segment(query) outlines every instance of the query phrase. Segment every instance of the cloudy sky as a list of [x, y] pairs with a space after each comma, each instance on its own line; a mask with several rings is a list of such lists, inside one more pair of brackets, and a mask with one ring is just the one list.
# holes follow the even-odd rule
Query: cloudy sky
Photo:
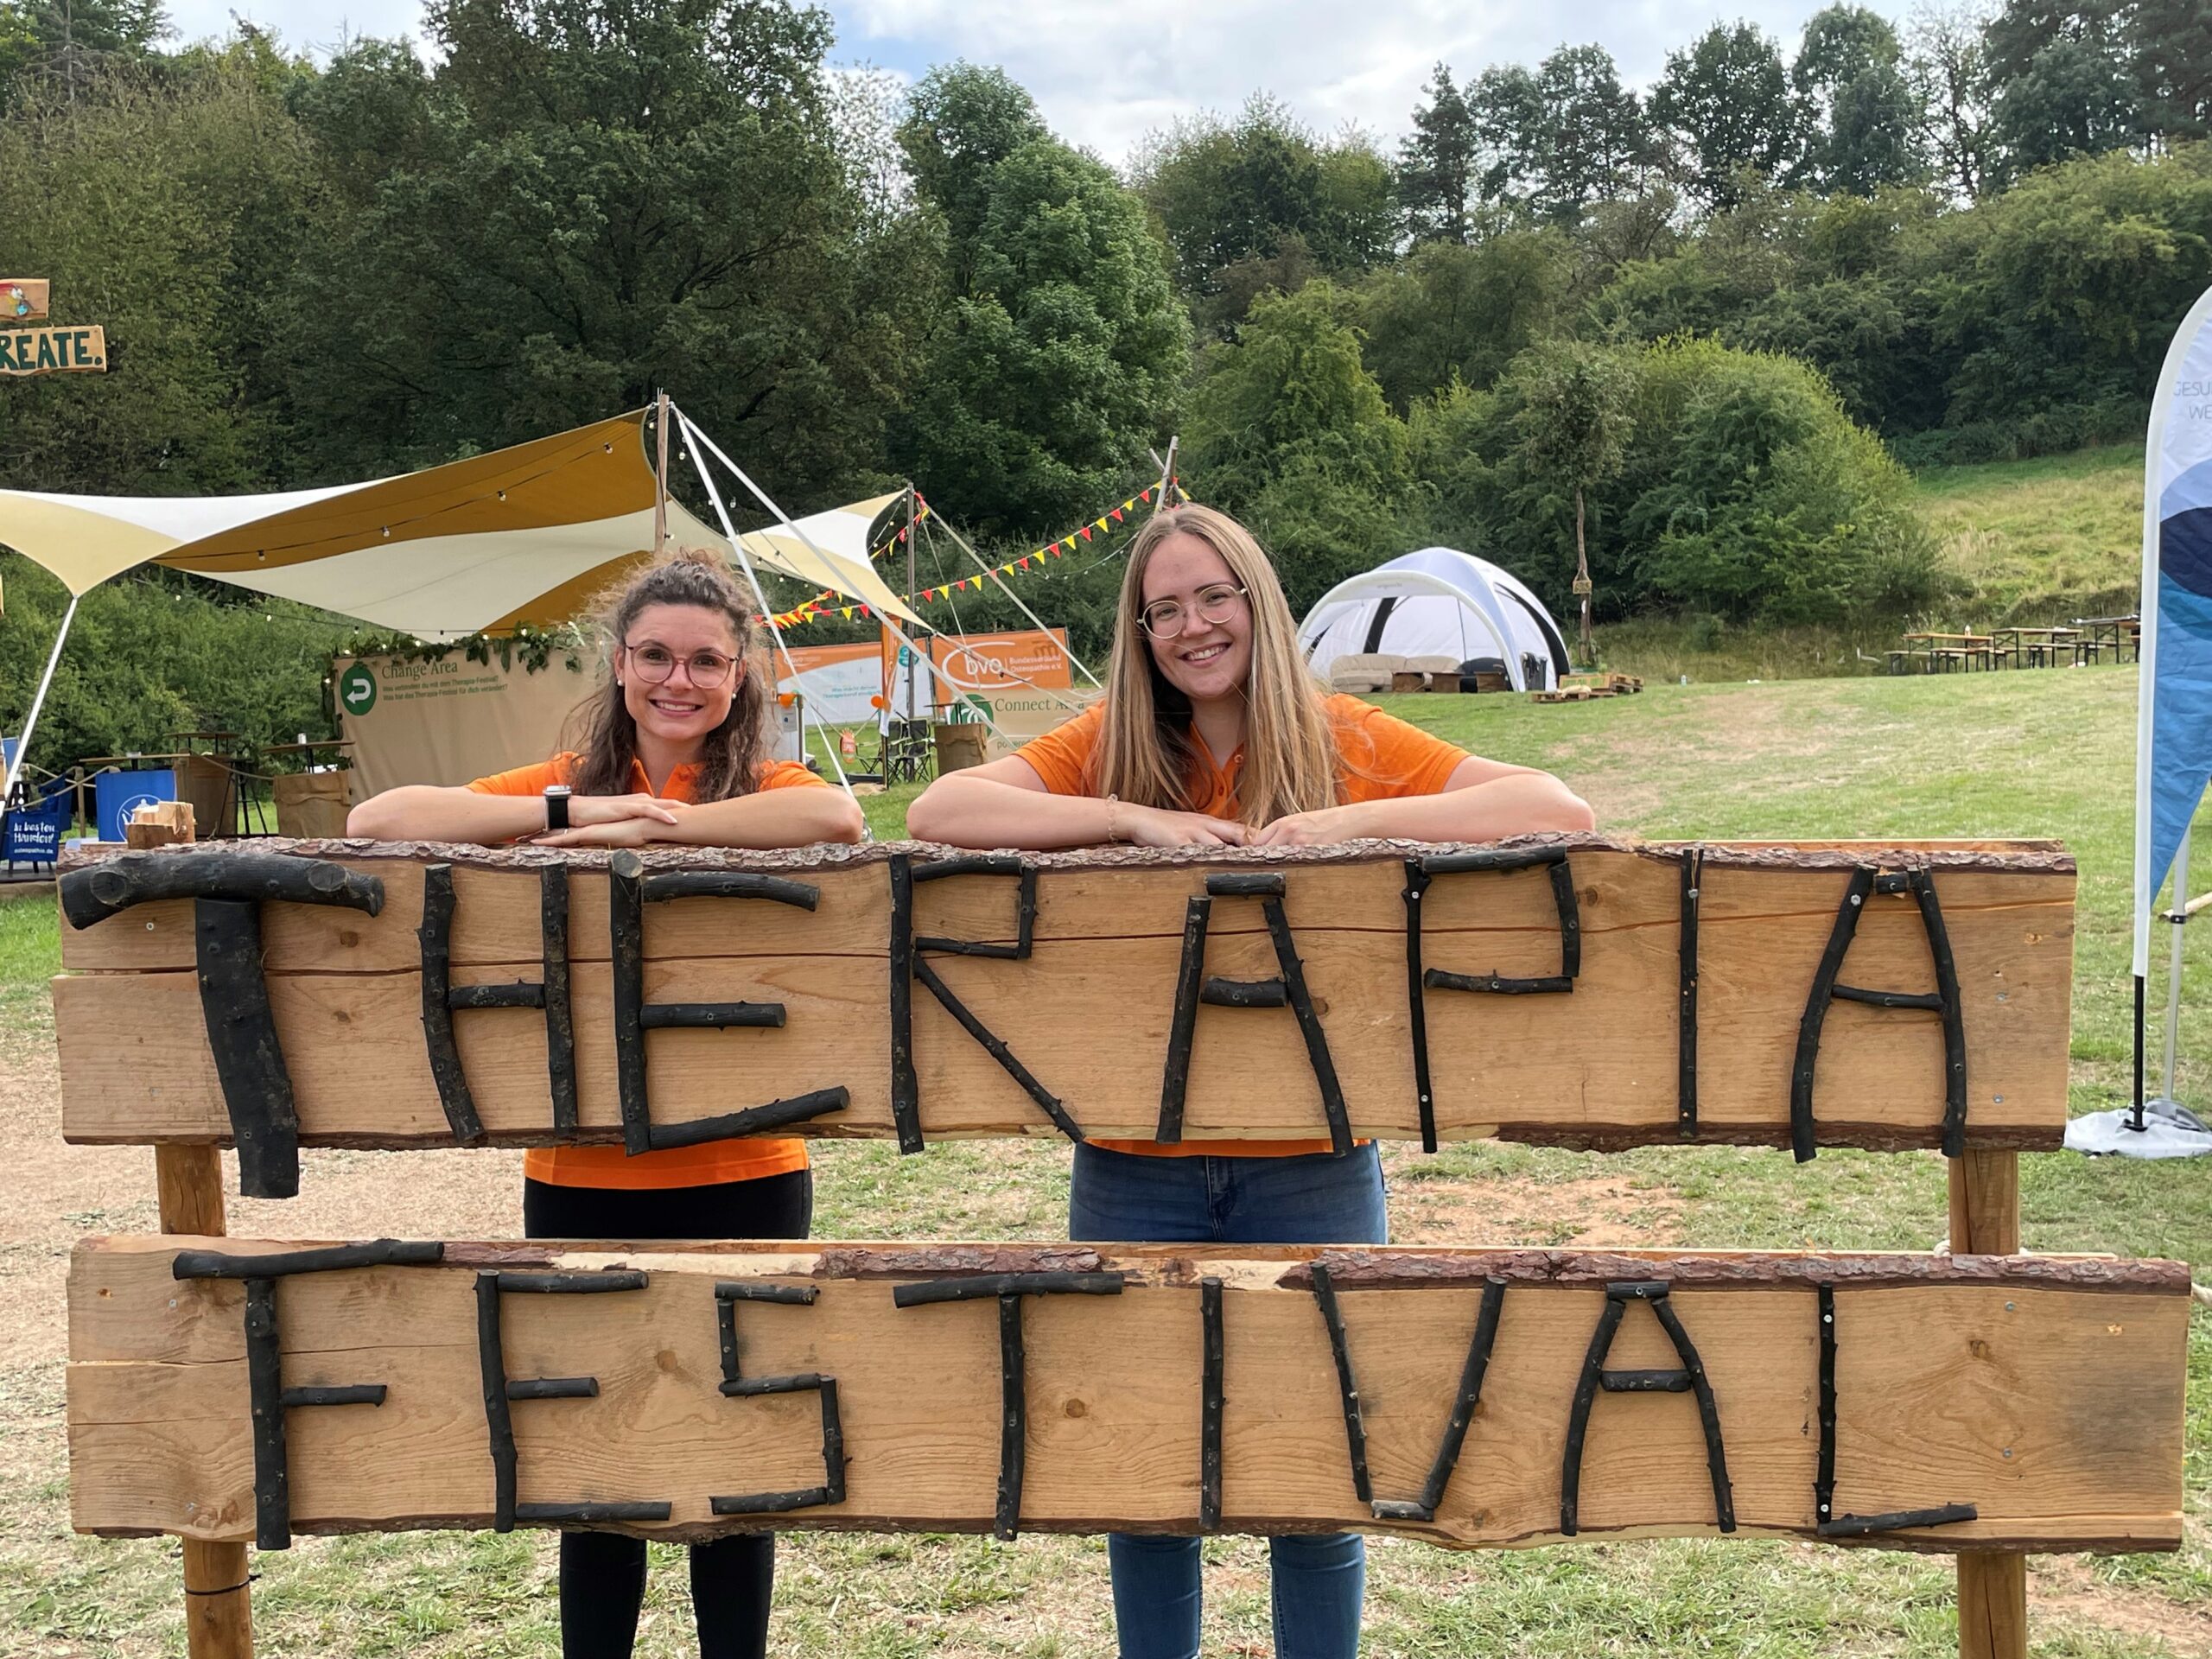
[[[1665, 55], [1719, 18], [1749, 17], [1793, 49], [1804, 22], [1824, 0], [1567, 0], [1560, 5], [1471, 3], [1464, 0], [828, 0], [837, 25], [836, 61], [870, 63], [911, 79], [955, 58], [1001, 65], [1033, 92], [1060, 136], [1119, 162], [1146, 131], [1202, 108], [1231, 111], [1255, 88], [1274, 92], [1318, 130], [1354, 121], [1395, 143], [1436, 60], [1465, 79], [1492, 62], [1534, 62], [1565, 39], [1607, 46], [1631, 84], [1647, 85], [1662, 71]], [[276, 30], [289, 44], [323, 53], [346, 35], [422, 35], [414, 0], [176, 0], [170, 13], [187, 38], [226, 32], [235, 14]], [[1905, 0], [1870, 0], [1875, 9], [1902, 21]]]

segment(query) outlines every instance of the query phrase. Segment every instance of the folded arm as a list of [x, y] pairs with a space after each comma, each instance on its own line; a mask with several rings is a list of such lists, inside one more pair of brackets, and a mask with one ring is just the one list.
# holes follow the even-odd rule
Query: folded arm
[[1008, 849], [1045, 850], [1120, 842], [1154, 846], [1243, 844], [1247, 833], [1242, 824], [1196, 813], [1159, 809], [1093, 797], [1051, 793], [1030, 763], [1017, 755], [940, 776], [910, 805], [908, 832], [917, 838], [980, 849]]

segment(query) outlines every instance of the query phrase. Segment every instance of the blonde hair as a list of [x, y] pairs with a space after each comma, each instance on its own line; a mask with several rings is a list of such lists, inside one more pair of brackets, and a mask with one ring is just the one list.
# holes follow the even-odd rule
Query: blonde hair
[[1100, 735], [1089, 766], [1093, 792], [1157, 808], [1198, 811], [1206, 802], [1191, 798], [1196, 757], [1190, 701], [1158, 670], [1141, 626], [1144, 574], [1151, 557], [1166, 539], [1179, 533], [1195, 536], [1216, 550], [1247, 596], [1251, 624], [1251, 664], [1244, 693], [1248, 705], [1243, 760], [1237, 791], [1237, 817], [1247, 825], [1259, 827], [1279, 817], [1337, 804], [1342, 797], [1342, 769], [1321, 688], [1306, 670], [1297, 648], [1296, 625], [1271, 562], [1249, 532], [1228, 515], [1204, 505], [1186, 505], [1155, 513], [1133, 541], [1120, 594]]

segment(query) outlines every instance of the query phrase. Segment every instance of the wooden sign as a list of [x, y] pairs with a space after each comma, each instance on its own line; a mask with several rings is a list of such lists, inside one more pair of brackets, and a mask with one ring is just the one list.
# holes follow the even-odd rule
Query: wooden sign
[[619, 1141], [637, 1151], [747, 1134], [895, 1136], [910, 1151], [936, 1138], [1012, 1134], [1173, 1140], [1502, 1137], [1599, 1147], [1670, 1141], [1943, 1147], [2056, 1147], [2065, 1116], [2075, 869], [2047, 843], [1640, 845], [1586, 836], [1467, 849], [1368, 844], [1269, 855], [1123, 849], [982, 858], [919, 843], [775, 853], [573, 854], [329, 842], [113, 856], [64, 875], [64, 976], [54, 983], [67, 1138], [88, 1142], [236, 1141], [249, 1193], [283, 1196], [296, 1188], [298, 1145], [407, 1147]]
[[108, 363], [104, 329], [100, 325], [0, 330], [0, 375], [22, 378], [59, 372], [105, 372]]
[[288, 1544], [295, 1533], [583, 1525], [685, 1541], [757, 1528], [1204, 1533], [1358, 1529], [1464, 1548], [1661, 1535], [1775, 1536], [1924, 1550], [2162, 1550], [2179, 1544], [2188, 1274], [2183, 1264], [2090, 1258], [1005, 1245], [392, 1243], [311, 1246], [217, 1238], [124, 1237], [80, 1243], [71, 1268], [68, 1417], [74, 1526], [83, 1531]]
[[45, 279], [0, 277], [0, 327], [38, 321], [48, 316], [50, 299], [50, 283]]

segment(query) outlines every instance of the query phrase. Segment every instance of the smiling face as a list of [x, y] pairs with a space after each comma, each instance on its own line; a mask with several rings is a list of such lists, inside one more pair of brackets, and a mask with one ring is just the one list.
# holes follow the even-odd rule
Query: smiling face
[[[652, 604], [640, 609], [626, 631], [619, 666], [625, 705], [642, 736], [687, 748], [698, 745], [726, 721], [746, 668], [728, 619], [717, 611], [694, 605]], [[704, 652], [730, 661], [728, 671], [717, 686], [702, 687], [692, 679], [691, 660]], [[652, 684], [640, 671], [640, 649], [650, 645], [664, 648], [675, 661], [666, 680]]]
[[1196, 704], [1243, 696], [1249, 677], [1253, 653], [1253, 620], [1250, 605], [1241, 599], [1228, 607], [1223, 621], [1208, 621], [1199, 613], [1199, 596], [1210, 590], [1240, 586], [1222, 554], [1199, 536], [1179, 531], [1163, 538], [1145, 563], [1139, 596], [1140, 615], [1166, 600], [1179, 603], [1182, 613], [1173, 630], [1163, 638], [1146, 634], [1146, 644], [1160, 674]]

